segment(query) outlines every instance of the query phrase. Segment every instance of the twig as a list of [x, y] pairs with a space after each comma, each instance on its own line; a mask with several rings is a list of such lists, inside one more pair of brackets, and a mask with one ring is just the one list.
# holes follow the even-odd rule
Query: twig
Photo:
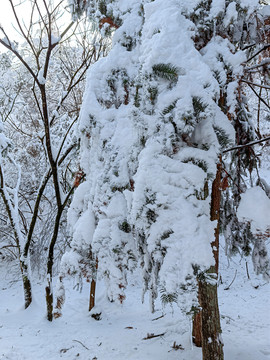
[[251, 142], [247, 144], [239, 145], [237, 145], [231, 148], [227, 149], [222, 152], [223, 154], [228, 152], [231, 151], [236, 150], [247, 147], [255, 145], [266, 141], [270, 140], [270, 136], [269, 136], [267, 137], [266, 137], [262, 139]]
[[152, 321], [155, 321], [164, 317], [165, 315], [164, 314], [156, 318], [152, 319]]
[[269, 91], [270, 87], [270, 86], [265, 85], [256, 83], [250, 81], [245, 79], [241, 79], [240, 81], [248, 84], [251, 85], [265, 89], [268, 89]]
[[165, 335], [165, 333], [157, 334], [149, 333], [151, 334], [147, 333], [147, 334], [148, 335], [141, 340], [146, 340], [158, 337], [161, 337]]
[[168, 351], [169, 352], [170, 352], [174, 350], [184, 350], [183, 346], [180, 344], [176, 344], [176, 341], [175, 340], [171, 348], [173, 349]]
[[264, 47], [259, 50], [253, 55], [248, 59], [247, 58], [246, 63], [248, 62], [258, 55], [263, 51], [268, 49], [270, 46], [270, 44], [266, 44]]
[[84, 345], [81, 341], [77, 340], [73, 340], [71, 341], [77, 342], [82, 345], [85, 349], [90, 350], [89, 348]]
[[232, 281], [229, 285], [228, 287], [224, 288], [224, 290], [229, 290], [229, 289], [235, 280], [237, 274], [237, 270], [236, 269], [234, 277]]

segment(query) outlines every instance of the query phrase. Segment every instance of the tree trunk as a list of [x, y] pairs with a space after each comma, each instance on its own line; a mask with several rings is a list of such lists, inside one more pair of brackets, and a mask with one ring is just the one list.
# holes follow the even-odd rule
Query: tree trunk
[[32, 302], [32, 289], [30, 280], [28, 272], [28, 267], [27, 263], [23, 260], [22, 262], [21, 260], [20, 266], [22, 275], [23, 285], [24, 295], [25, 305], [25, 309], [27, 309], [30, 305]]
[[46, 293], [47, 313], [47, 319], [50, 321], [54, 320], [53, 319], [53, 296], [52, 279], [53, 275], [54, 253], [54, 248], [57, 238], [60, 224], [61, 214], [62, 216], [63, 207], [59, 207], [58, 210], [57, 215], [55, 220], [54, 229], [53, 235], [50, 243], [47, 262], [47, 285], [45, 289]]
[[219, 309], [218, 305], [217, 288], [217, 275], [215, 272], [215, 266], [212, 266], [205, 275], [205, 278], [199, 281], [200, 304], [202, 309], [201, 313], [202, 335], [202, 348], [203, 360], [224, 360], [223, 349], [223, 344], [221, 336], [221, 331]]
[[55, 310], [53, 315], [55, 319], [56, 319], [62, 316], [62, 308], [64, 304], [65, 300], [65, 290], [63, 282], [63, 277], [64, 276], [60, 275], [58, 280], [57, 289], [57, 297]]
[[89, 311], [90, 311], [94, 308], [95, 304], [95, 299], [96, 285], [96, 281], [93, 279], [92, 279], [90, 287], [90, 294], [89, 307]]
[[[95, 300], [96, 286], [97, 273], [98, 267], [98, 258], [96, 258], [95, 270], [96, 270], [94, 274], [93, 275], [92, 282], [91, 280], [90, 292], [89, 307], [89, 311], [90, 311], [94, 308], [95, 304]], [[90, 251], [90, 257], [93, 258], [92, 251]]]
[[47, 313], [47, 317], [48, 321], [52, 321], [53, 319], [53, 300], [52, 283], [52, 277], [49, 275], [47, 275], [48, 279], [47, 278], [48, 284], [45, 289], [46, 291], [46, 295]]
[[203, 360], [224, 360], [223, 349], [223, 345], [221, 337], [221, 330], [217, 291], [218, 270], [219, 262], [219, 222], [220, 210], [221, 188], [221, 177], [222, 176], [221, 159], [217, 166], [217, 172], [216, 177], [212, 184], [211, 205], [210, 217], [212, 221], [217, 221], [217, 226], [215, 230], [215, 239], [211, 244], [215, 261], [215, 265], [210, 267], [205, 273], [198, 277], [198, 299], [201, 309], [194, 317], [193, 322], [193, 341], [196, 346], [202, 346]]
[[[198, 310], [194, 316], [193, 320], [192, 339], [194, 344], [198, 347], [202, 347], [202, 316], [201, 318], [202, 313], [201, 310]], [[199, 290], [198, 291], [199, 293]]]

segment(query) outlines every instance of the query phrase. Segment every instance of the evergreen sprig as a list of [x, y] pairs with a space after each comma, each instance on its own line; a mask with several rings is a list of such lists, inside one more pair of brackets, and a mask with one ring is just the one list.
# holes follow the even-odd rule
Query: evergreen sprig
[[166, 289], [165, 288], [161, 288], [160, 293], [161, 291], [161, 300], [163, 304], [163, 305], [172, 304], [173, 302], [177, 302], [178, 295], [176, 294], [178, 293], [167, 293]]
[[178, 77], [178, 71], [177, 67], [169, 63], [168, 64], [160, 63], [158, 64], [156, 64], [152, 67], [154, 74], [164, 79], [171, 81], [176, 81]]
[[213, 127], [219, 143], [223, 149], [230, 145], [231, 143], [230, 137], [229, 136], [225, 130], [219, 127], [215, 126]]
[[165, 108], [164, 109], [162, 112], [162, 116], [163, 114], [164, 116], [168, 114], [175, 108], [177, 101], [176, 99], [174, 102], [169, 105]]

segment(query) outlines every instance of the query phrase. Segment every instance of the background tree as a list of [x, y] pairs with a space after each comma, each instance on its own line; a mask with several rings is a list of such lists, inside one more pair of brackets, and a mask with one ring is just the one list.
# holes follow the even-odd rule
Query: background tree
[[[253, 255], [255, 269], [257, 267], [256, 262], [264, 261], [263, 259], [267, 257], [267, 253], [265, 243], [258, 235], [251, 232], [250, 224], [239, 220], [237, 216], [237, 211], [241, 198], [241, 194], [245, 192], [248, 187], [259, 185], [268, 193], [267, 185], [260, 175], [259, 167], [260, 163], [259, 153], [255, 145], [249, 146], [249, 144], [256, 143], [256, 140], [263, 141], [260, 126], [260, 120], [262, 117], [262, 110], [269, 105], [263, 95], [262, 90], [267, 91], [267, 86], [268, 70], [267, 65], [268, 49], [268, 29], [267, 24], [269, 20], [269, 5], [262, 8], [255, 13], [246, 22], [246, 38], [240, 44], [246, 53], [246, 60], [244, 64], [244, 71], [239, 83], [238, 92], [239, 93], [235, 109], [235, 116], [231, 116], [236, 132], [236, 146], [224, 155], [226, 178], [230, 184], [224, 193], [222, 208], [221, 226], [226, 240], [226, 252], [229, 257], [238, 252], [245, 256], [257, 253], [256, 257]], [[262, 274], [268, 279], [268, 263], [265, 262], [265, 267], [259, 267]], [[252, 105], [258, 100], [257, 111], [252, 113]], [[248, 105], [246, 92], [252, 100]], [[225, 157], [229, 154], [228, 158]]]
[[32, 252], [32, 260], [42, 248], [40, 258], [44, 257], [44, 250], [47, 254], [47, 275], [48, 283], [46, 288], [48, 319], [52, 320], [52, 280], [55, 246], [59, 233], [64, 232], [65, 218], [65, 209], [74, 190], [74, 174], [78, 169], [76, 154], [79, 146], [75, 125], [78, 119], [86, 70], [102, 53], [102, 43], [90, 31], [83, 21], [76, 23], [72, 22], [61, 30], [63, 7], [63, 1], [57, 3], [41, 1], [34, 1], [31, 8], [32, 14], [28, 25], [21, 22], [14, 2], [10, 1], [18, 29], [25, 43], [16, 47], [2, 27], [1, 30], [4, 37], [0, 41], [16, 58], [12, 64], [13, 77], [18, 96], [13, 108], [6, 118], [6, 127], [14, 143], [11, 162], [5, 164], [6, 177], [2, 179], [1, 188], [3, 189], [2, 196], [13, 232], [18, 233], [19, 240], [16, 245], [21, 256], [19, 256], [21, 267], [24, 271], [23, 278], [27, 278], [28, 287], [25, 291], [25, 307], [30, 305], [32, 297], [28, 272], [29, 264], [29, 253]]

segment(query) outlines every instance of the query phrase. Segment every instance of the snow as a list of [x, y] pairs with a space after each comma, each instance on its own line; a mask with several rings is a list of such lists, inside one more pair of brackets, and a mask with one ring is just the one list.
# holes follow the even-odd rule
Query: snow
[[257, 8], [258, 8], [259, 0], [241, 0], [240, 3], [242, 8], [246, 9], [247, 11], [247, 15], [249, 16], [254, 13]]
[[213, 0], [211, 5], [210, 16], [212, 18], [214, 18], [218, 16], [219, 14], [224, 12], [225, 8], [225, 1], [223, 0]]
[[43, 67], [39, 70], [37, 78], [40, 85], [44, 85], [46, 83], [46, 79], [44, 77], [44, 71]]
[[[88, 311], [89, 285], [85, 284], [81, 292], [74, 291], [72, 281], [66, 281], [66, 300], [62, 317], [50, 323], [45, 318], [45, 282], [39, 280], [35, 281], [34, 289], [35, 301], [28, 310], [23, 310], [22, 303], [22, 291], [18, 273], [14, 266], [1, 263], [0, 268], [1, 275], [0, 282], [1, 295], [0, 310], [0, 325], [1, 339], [0, 360], [7, 360], [48, 360], [48, 353], [51, 360], [72, 359], [124, 360], [128, 359], [135, 360], [143, 359], [152, 360], [202, 360], [201, 349], [192, 346], [190, 342], [190, 319], [181, 313], [179, 309], [174, 305], [163, 308], [158, 300], [157, 311], [153, 315], [149, 311], [148, 304], [141, 304], [140, 293], [138, 282], [135, 275], [130, 278], [130, 284], [126, 292], [127, 298], [122, 306], [106, 301], [104, 284], [97, 282], [97, 307], [94, 312], [102, 312], [100, 321], [93, 320]], [[266, 360], [270, 358], [270, 345], [269, 341], [270, 319], [268, 308], [270, 293], [270, 285], [264, 282], [254, 274], [250, 260], [240, 257], [232, 258], [229, 268], [223, 249], [221, 253], [220, 273], [223, 283], [219, 285], [219, 300], [223, 333], [225, 359], [232, 360]], [[161, 336], [143, 341], [147, 334], [165, 334]], [[184, 348], [177, 350], [172, 349], [174, 342]], [[247, 279], [246, 264], [247, 261], [251, 280]], [[229, 290], [225, 290], [233, 280], [236, 272], [236, 277]]]
[[260, 10], [259, 13], [264, 16], [267, 17], [269, 17], [270, 15], [270, 5], [265, 5], [267, 6], [263, 6]]
[[232, 1], [234, 2], [230, 2], [226, 10], [226, 13], [223, 22], [226, 27], [231, 23], [232, 23], [237, 19], [238, 15], [238, 13], [236, 9], [236, 2]]
[[251, 221], [251, 228], [253, 232], [260, 231], [265, 232], [270, 226], [270, 200], [262, 189], [263, 188], [257, 186], [249, 189], [243, 194], [241, 195], [241, 199], [239, 207], [237, 212], [239, 220], [246, 221]]
[[57, 36], [53, 34], [51, 34], [51, 45], [54, 45], [60, 42], [61, 41], [61, 37]]

